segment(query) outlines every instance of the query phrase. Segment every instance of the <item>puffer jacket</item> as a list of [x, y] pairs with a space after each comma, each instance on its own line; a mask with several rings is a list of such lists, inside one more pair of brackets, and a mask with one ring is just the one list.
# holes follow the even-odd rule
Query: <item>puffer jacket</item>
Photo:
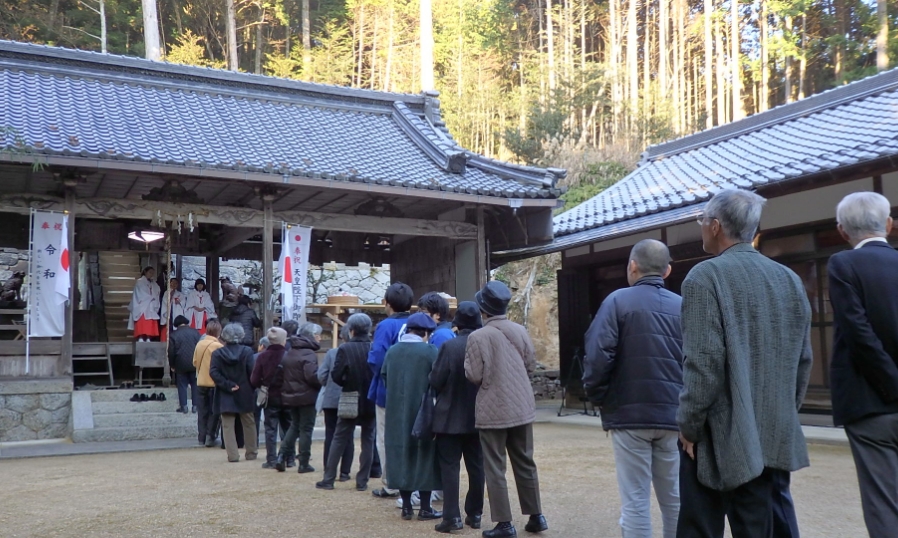
[[661, 276], [649, 276], [640, 279], [631, 287], [618, 290], [609, 295], [602, 304], [585, 337], [586, 359], [584, 363], [583, 383], [587, 396], [601, 408], [603, 429], [653, 429], [678, 430], [676, 415], [679, 404], [679, 394], [683, 386], [683, 345], [680, 314], [682, 299], [676, 294], [666, 289]]
[[315, 405], [321, 386], [317, 374], [318, 364], [316, 352], [320, 347], [318, 343], [313, 340], [303, 336], [294, 336], [289, 339], [291, 347], [282, 360], [283, 374], [283, 381], [281, 387], [281, 402], [284, 407], [295, 407]]
[[468, 380], [480, 387], [477, 395], [475, 409], [475, 424], [478, 429], [504, 429], [531, 423], [535, 420], [535, 401], [529, 375], [536, 367], [535, 352], [531, 339], [523, 326], [510, 321], [504, 316], [497, 316], [485, 320], [483, 328], [473, 332], [468, 338], [465, 355], [465, 374]]
[[255, 311], [246, 305], [240, 304], [231, 311], [228, 319], [232, 323], [238, 323], [244, 328], [244, 335], [243, 344], [252, 347], [255, 345], [254, 328], [261, 327], [261, 323]]
[[[210, 376], [214, 380], [216, 388], [213, 401], [213, 410], [216, 414], [227, 413], [252, 413], [255, 408], [254, 392], [249, 379], [251, 374], [253, 353], [250, 348], [241, 344], [232, 343], [218, 349], [212, 354], [210, 370]], [[234, 387], [239, 387], [235, 392]]]
[[198, 331], [186, 325], [183, 325], [176, 330], [172, 331], [169, 337], [169, 366], [179, 373], [191, 373], [196, 371], [196, 367], [193, 364], [194, 353], [197, 345], [202, 338]]

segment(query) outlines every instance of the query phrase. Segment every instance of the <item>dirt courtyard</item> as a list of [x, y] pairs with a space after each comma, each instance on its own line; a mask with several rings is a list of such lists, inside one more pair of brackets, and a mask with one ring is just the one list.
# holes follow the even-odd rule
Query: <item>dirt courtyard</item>
[[[0, 461], [0, 535], [5, 537], [38, 536], [166, 536], [178, 537], [299, 535], [313, 537], [401, 537], [436, 536], [432, 522], [402, 521], [393, 500], [376, 499], [368, 492], [355, 492], [352, 481], [338, 484], [333, 492], [314, 489], [321, 472], [300, 475], [295, 472], [279, 473], [259, 468], [262, 461], [227, 463], [223, 449], [189, 449]], [[541, 536], [619, 538], [619, 503], [610, 438], [598, 428], [553, 424], [536, 424], [535, 435], [543, 508], [551, 528]], [[853, 463], [847, 447], [811, 446], [811, 467], [793, 475], [793, 489], [802, 535], [811, 538], [851, 538], [865, 536]], [[320, 472], [322, 442], [313, 444], [313, 463]], [[653, 506], [655, 536], [661, 536], [659, 511]], [[529, 536], [523, 529], [526, 518], [518, 515], [515, 521], [520, 536]], [[456, 535], [479, 536], [479, 532], [466, 527]], [[484, 524], [490, 528], [487, 503]], [[513, 489], [513, 479], [509, 470], [509, 486]], [[514, 493], [511, 505], [517, 509]]]

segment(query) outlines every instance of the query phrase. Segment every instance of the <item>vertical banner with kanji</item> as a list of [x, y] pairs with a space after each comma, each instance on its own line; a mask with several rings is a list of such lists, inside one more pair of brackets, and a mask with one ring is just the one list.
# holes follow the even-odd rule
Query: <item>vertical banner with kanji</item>
[[62, 213], [35, 211], [32, 217], [32, 245], [29, 282], [28, 332], [30, 337], [61, 337], [65, 330], [65, 302], [69, 297], [70, 284], [69, 269], [69, 254], [67, 240], [67, 216]]
[[293, 319], [301, 321], [305, 320], [305, 312], [308, 266], [309, 254], [311, 243], [311, 228], [295, 226], [284, 225], [282, 232], [282, 249], [279, 269], [282, 279], [281, 283], [282, 305], [282, 320]]

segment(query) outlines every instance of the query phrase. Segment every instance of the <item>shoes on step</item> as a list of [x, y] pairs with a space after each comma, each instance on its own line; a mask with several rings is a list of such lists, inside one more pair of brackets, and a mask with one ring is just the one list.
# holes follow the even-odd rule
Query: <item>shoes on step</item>
[[494, 529], [483, 531], [481, 536], [484, 538], [516, 538], [517, 534], [514, 525], [510, 522], [499, 522]]
[[191, 408], [191, 412], [194, 414], [198, 413], [197, 412], [197, 408], [196, 406], [192, 406]]
[[450, 533], [454, 530], [463, 530], [464, 525], [460, 517], [454, 517], [456, 518], [444, 519], [439, 523], [435, 525], [435, 531], [441, 533]]
[[350, 474], [345, 473], [341, 473], [339, 478], [338, 481], [341, 482], [345, 482], [351, 480], [351, 478]]
[[165, 394], [160, 392], [159, 394], [158, 392], [157, 400], [159, 401], [163, 401], [163, 402], [167, 400]]
[[418, 514], [417, 519], [423, 521], [433, 520], [442, 518], [443, 514], [441, 511], [437, 511], [432, 509], [423, 509], [419, 510]]
[[376, 497], [383, 498], [392, 498], [399, 497], [398, 491], [393, 493], [389, 491], [384, 488], [379, 488], [372, 491], [372, 495]]
[[158, 397], [156, 393], [151, 393], [148, 399], [150, 400], [148, 401], [158, 401]]
[[215, 446], [215, 437], [211, 436], [212, 435], [207, 435], [205, 439], [204, 446], [210, 448]]
[[274, 469], [276, 468], [276, 464], [275, 463], [267, 462], [267, 461], [260, 466], [264, 469]]
[[275, 463], [275, 469], [279, 472], [285, 472], [286, 470], [286, 464], [284, 459], [281, 455], [281, 457], [278, 457], [277, 461]]
[[299, 465], [297, 472], [300, 474], [310, 473], [315, 472], [315, 468], [308, 464], [304, 464], [306, 465]]
[[135, 393], [134, 393], [130, 399], [131, 402], [138, 402], [140, 401], [140, 397], [139, 394]]
[[413, 509], [409, 507], [410, 508], [403, 508], [401, 514], [401, 518], [404, 520], [412, 520], [414, 515], [414, 511]]
[[357, 484], [356, 486], [356, 490], [359, 491], [365, 491], [368, 489], [367, 484]]
[[545, 518], [542, 514], [535, 514], [530, 516], [529, 520], [525, 527], [525, 531], [532, 533], [538, 533], [547, 530], [548, 528], [547, 522]]
[[465, 524], [474, 529], [480, 529], [482, 522], [482, 515], [468, 515], [465, 519]]
[[316, 482], [315, 487], [318, 489], [331, 490], [335, 489], [333, 483], [329, 483], [324, 481], [318, 481], [320, 482]]
[[149, 399], [145, 393], [140, 393], [138, 397], [138, 401], [141, 402], [145, 402], [149, 401]]

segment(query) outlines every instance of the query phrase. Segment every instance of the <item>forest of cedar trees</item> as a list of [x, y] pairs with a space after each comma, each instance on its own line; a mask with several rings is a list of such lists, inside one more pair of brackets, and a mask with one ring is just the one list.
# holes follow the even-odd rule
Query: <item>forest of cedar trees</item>
[[[432, 32], [434, 82], [448, 127], [462, 146], [494, 158], [568, 169], [566, 208], [582, 202], [626, 175], [646, 146], [730, 122], [873, 74], [898, 56], [898, 40], [889, 38], [898, 9], [882, 0], [130, 0], [0, 0], [0, 38], [135, 56], [155, 55], [167, 61], [379, 90], [416, 93], [422, 90], [422, 37]], [[548, 317], [551, 325], [531, 324], [547, 334], [535, 338], [545, 361], [555, 363], [554, 271], [558, 255], [507, 265], [495, 275], [515, 287], [514, 316], [524, 322]], [[156, 26], [158, 38], [145, 38], [144, 26]]]

